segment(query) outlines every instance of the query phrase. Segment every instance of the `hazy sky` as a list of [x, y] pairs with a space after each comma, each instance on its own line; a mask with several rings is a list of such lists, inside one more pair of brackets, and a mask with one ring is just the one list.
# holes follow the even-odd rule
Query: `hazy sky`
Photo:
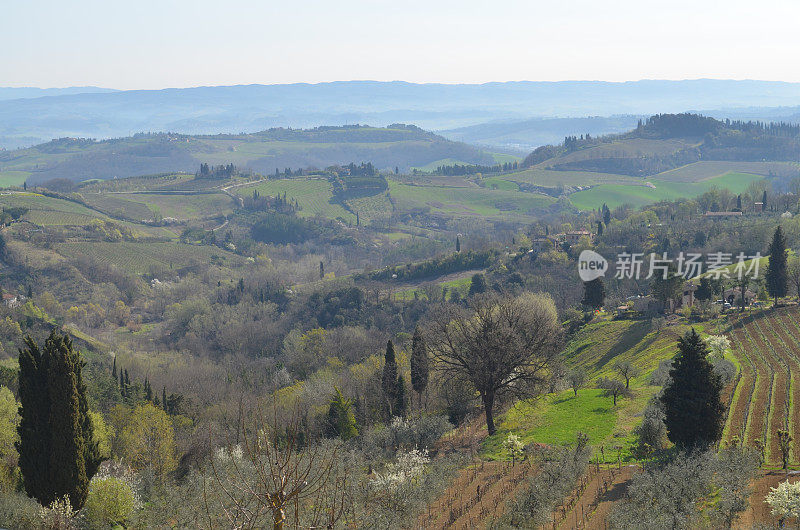
[[485, 1], [463, 0], [286, 0], [282, 1], [204, 0], [76, 0], [4, 0], [0, 5], [0, 86], [34, 86], [47, 87], [89, 85], [129, 89], [260, 83], [311, 82], [358, 79], [456, 83], [489, 81], [590, 79], [609, 80], [712, 78], [800, 81], [800, 1], [569, 0]]

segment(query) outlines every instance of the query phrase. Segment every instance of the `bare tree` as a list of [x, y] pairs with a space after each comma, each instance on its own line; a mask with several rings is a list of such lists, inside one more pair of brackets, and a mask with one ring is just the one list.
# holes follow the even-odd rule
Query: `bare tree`
[[[276, 407], [268, 416], [262, 411], [254, 412], [252, 421], [242, 427], [241, 445], [228, 449], [220, 449], [211, 460], [212, 478], [204, 487], [204, 499], [209, 528], [219, 527], [221, 523], [231, 528], [264, 528], [271, 525], [274, 530], [281, 530], [286, 526], [313, 528], [333, 528], [348, 507], [347, 490], [347, 474], [341, 473], [336, 461], [338, 449], [335, 445], [306, 444], [300, 429], [296, 411], [287, 421], [282, 421]], [[211, 493], [216, 493], [216, 503], [211, 502]]]
[[627, 361], [616, 361], [613, 366], [614, 370], [622, 377], [625, 379], [625, 385], [626, 391], [629, 387], [630, 379], [638, 376], [639, 372], [638, 368], [631, 363]]
[[573, 390], [575, 397], [577, 397], [578, 391], [581, 388], [585, 385], [587, 377], [586, 373], [584, 369], [580, 367], [571, 369], [567, 376], [570, 386]]
[[621, 397], [626, 397], [630, 395], [630, 391], [622, 381], [603, 377], [597, 381], [597, 388], [604, 390], [604, 395], [607, 397], [612, 397], [614, 406], [617, 406], [617, 399]]
[[498, 297], [475, 297], [468, 310], [453, 306], [443, 306], [428, 328], [429, 344], [437, 369], [450, 377], [467, 379], [475, 388], [483, 402], [489, 435], [495, 433], [493, 413], [496, 399], [507, 392], [522, 397], [529, 396], [538, 391], [546, 379], [549, 367], [555, 359], [562, 341], [562, 330], [558, 321], [556, 308], [551, 297], [546, 294], [526, 293], [516, 298]]

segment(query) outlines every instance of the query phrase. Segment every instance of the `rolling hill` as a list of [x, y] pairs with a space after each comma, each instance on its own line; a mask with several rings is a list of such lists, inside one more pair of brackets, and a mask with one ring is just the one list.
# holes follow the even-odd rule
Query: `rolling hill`
[[195, 172], [201, 163], [234, 165], [264, 174], [273, 174], [277, 169], [319, 167], [356, 162], [369, 161], [379, 168], [408, 168], [412, 166], [421, 166], [444, 159], [453, 159], [468, 163], [494, 163], [492, 154], [475, 147], [451, 141], [413, 126], [393, 125], [385, 128], [362, 126], [322, 127], [308, 130], [274, 129], [251, 134], [196, 136], [173, 134], [142, 134], [131, 137], [99, 141], [65, 138], [26, 149], [0, 152], [0, 179], [4, 185], [21, 184], [24, 180], [34, 184], [55, 178], [66, 178], [77, 181], [95, 178], [105, 179], [173, 172]]
[[[800, 103], [800, 83], [698, 79], [678, 81], [648, 80], [622, 83], [590, 81], [534, 82], [527, 81], [478, 84], [418, 84], [403, 82], [352, 81], [310, 84], [218, 86], [155, 90], [135, 90], [94, 93], [79, 89], [82, 93], [50, 92], [31, 98], [36, 92], [17, 90], [18, 98], [0, 101], [0, 148], [20, 137], [37, 138], [43, 141], [66, 136], [104, 138], [128, 136], [141, 131], [170, 131], [188, 134], [215, 134], [233, 131], [253, 132], [272, 127], [312, 127], [321, 125], [413, 123], [430, 130], [454, 129], [498, 120], [517, 120], [533, 117], [565, 117], [610, 116], [618, 114], [648, 115], [657, 112], [682, 112], [692, 109], [714, 109], [753, 106], [765, 107], [796, 106]], [[591, 128], [576, 131], [562, 130], [557, 138], [567, 134], [596, 133]]]

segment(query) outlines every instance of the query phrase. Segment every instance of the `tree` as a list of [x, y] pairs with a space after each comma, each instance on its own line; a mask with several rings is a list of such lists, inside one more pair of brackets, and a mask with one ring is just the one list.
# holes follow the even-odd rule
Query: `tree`
[[696, 300], [703, 301], [710, 300], [713, 296], [713, 288], [711, 280], [708, 276], [704, 276], [700, 278], [699, 285], [694, 295]]
[[629, 385], [630, 379], [639, 375], [639, 370], [631, 363], [627, 361], [616, 361], [613, 366], [614, 370], [622, 377], [625, 379], [625, 386], [626, 390], [629, 389]]
[[324, 265], [323, 261], [320, 261], [319, 264], [319, 275], [320, 279], [323, 279], [325, 275], [324, 269]]
[[665, 310], [669, 308], [670, 302], [678, 298], [682, 291], [684, 278], [676, 272], [676, 268], [674, 264], [670, 263], [666, 274], [660, 273], [656, 273], [651, 284], [651, 289], [655, 298], [663, 303]]
[[670, 372], [671, 382], [665, 387], [661, 399], [664, 409], [668, 438], [681, 449], [705, 448], [715, 443], [721, 436], [725, 409], [721, 401], [722, 383], [707, 358], [708, 348], [697, 332], [693, 328], [686, 335], [678, 340], [678, 354], [673, 362]]
[[603, 221], [606, 226], [610, 223], [611, 218], [611, 214], [610, 210], [606, 204], [603, 204], [602, 208], [603, 210]]
[[765, 188], [762, 195], [762, 207], [763, 211], [766, 211], [767, 209], [767, 191]]
[[384, 366], [382, 376], [382, 388], [389, 410], [389, 417], [394, 416], [394, 411], [398, 394], [398, 381], [399, 371], [396, 361], [393, 343], [390, 339], [387, 343], [384, 360]]
[[771, 513], [779, 518], [779, 527], [783, 527], [784, 523], [787, 518], [800, 518], [800, 482], [789, 483], [788, 478], [785, 482], [781, 483], [776, 488], [771, 488], [770, 493], [766, 495], [765, 502], [771, 507]]
[[597, 224], [597, 236], [599, 237], [603, 235], [603, 225], [602, 221], [597, 221], [596, 226]]
[[713, 358], [722, 359], [724, 355], [730, 348], [731, 343], [729, 339], [723, 335], [710, 335], [706, 340], [706, 344], [708, 347]]
[[778, 226], [775, 231], [771, 242], [768, 249], [769, 259], [765, 276], [766, 285], [768, 293], [774, 298], [776, 307], [780, 297], [786, 296], [788, 289], [788, 276], [787, 263], [788, 255], [786, 247], [786, 240], [781, 226]]
[[418, 394], [421, 404], [422, 400], [422, 394], [427, 387], [430, 369], [427, 349], [424, 337], [420, 328], [416, 326], [412, 340], [412, 349], [410, 362], [411, 380], [412, 388]]
[[613, 405], [616, 406], [618, 397], [626, 397], [630, 395], [630, 392], [625, 383], [617, 379], [602, 377], [597, 382], [597, 388], [604, 390], [604, 396], [613, 398]]
[[134, 408], [120, 433], [120, 444], [123, 456], [136, 469], [148, 469], [157, 476], [162, 476], [176, 468], [174, 433], [171, 420], [165, 412], [149, 402]]
[[477, 273], [472, 276], [469, 290], [468, 295], [471, 296], [478, 294], [485, 293], [488, 288], [486, 280], [484, 275], [480, 273]]
[[18, 427], [19, 439], [16, 444], [19, 455], [19, 466], [24, 479], [26, 492], [45, 506], [67, 495], [74, 510], [80, 509], [85, 502], [91, 478], [96, 472], [102, 460], [94, 434], [86, 396], [86, 387], [82, 380], [81, 370], [84, 364], [79, 353], [73, 350], [71, 339], [53, 330], [41, 350], [33, 339], [26, 337], [24, 349], [20, 350], [19, 365], [20, 422]]
[[585, 385], [587, 377], [586, 373], [584, 369], [580, 367], [577, 367], [569, 371], [567, 375], [567, 379], [570, 385], [574, 392], [574, 396], [577, 397], [578, 391], [581, 388]]
[[461, 237], [457, 236], [456, 243], [456, 251], [458, 254], [461, 250], [460, 238]]
[[581, 303], [585, 306], [595, 310], [597, 310], [603, 307], [605, 300], [605, 291], [604, 284], [601, 278], [596, 278], [596, 279], [583, 283], [584, 289], [584, 296]]
[[345, 397], [338, 388], [334, 387], [335, 393], [330, 403], [328, 413], [328, 432], [330, 436], [337, 436], [346, 441], [358, 435], [355, 416], [353, 410], [353, 402]]
[[793, 438], [788, 430], [781, 430], [779, 429], [777, 433], [778, 439], [779, 448], [781, 453], [782, 461], [782, 469], [788, 469], [789, 459]]
[[429, 344], [438, 368], [446, 378], [469, 381], [480, 396], [483, 404], [489, 435], [496, 432], [493, 413], [496, 399], [506, 393], [527, 397], [540, 390], [545, 380], [548, 368], [555, 359], [562, 340], [562, 332], [554, 302], [548, 294], [525, 293], [517, 297], [474, 298], [469, 309], [452, 306], [445, 307], [436, 314], [429, 329]]

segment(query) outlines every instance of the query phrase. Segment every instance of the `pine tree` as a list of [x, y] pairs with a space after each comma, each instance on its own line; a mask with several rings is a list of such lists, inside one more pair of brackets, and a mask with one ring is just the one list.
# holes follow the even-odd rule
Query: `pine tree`
[[19, 454], [19, 464], [27, 493], [45, 506], [66, 495], [74, 509], [80, 509], [86, 500], [89, 483], [102, 461], [93, 433], [93, 428], [81, 372], [84, 364], [79, 353], [74, 351], [69, 337], [60, 335], [53, 330], [41, 350], [33, 339], [26, 337], [25, 348], [20, 350], [19, 366], [20, 423], [18, 427], [19, 441], [15, 443]]
[[167, 400], [165, 386], [163, 386], [162, 389], [162, 399], [161, 404], [165, 412], [166, 410], [167, 412]]
[[410, 362], [411, 378], [412, 389], [418, 394], [421, 402], [422, 394], [425, 390], [427, 386], [429, 377], [429, 359], [426, 344], [420, 328], [416, 326], [412, 340], [412, 350]]
[[679, 352], [670, 371], [671, 382], [664, 390], [661, 400], [664, 407], [666, 425], [669, 439], [680, 449], [704, 449], [718, 441], [722, 433], [725, 408], [721, 400], [722, 384], [718, 375], [714, 373], [712, 364], [707, 360], [708, 347], [694, 329], [678, 340]]
[[584, 282], [584, 296], [582, 302], [583, 305], [596, 310], [603, 307], [605, 300], [605, 293], [604, 284], [601, 278], [597, 278], [588, 282]]
[[768, 250], [769, 256], [769, 260], [765, 276], [766, 285], [768, 293], [774, 298], [776, 308], [779, 298], [787, 295], [788, 289], [788, 266], [787, 268], [788, 257], [786, 247], [786, 240], [781, 226], [777, 226]]
[[387, 343], [385, 355], [385, 360], [382, 377], [382, 389], [386, 398], [389, 408], [389, 415], [394, 417], [394, 407], [397, 396], [398, 382], [398, 367], [396, 361], [393, 343], [390, 339]]
[[762, 211], [766, 211], [767, 209], [767, 193], [766, 188], [763, 192], [762, 199]]

